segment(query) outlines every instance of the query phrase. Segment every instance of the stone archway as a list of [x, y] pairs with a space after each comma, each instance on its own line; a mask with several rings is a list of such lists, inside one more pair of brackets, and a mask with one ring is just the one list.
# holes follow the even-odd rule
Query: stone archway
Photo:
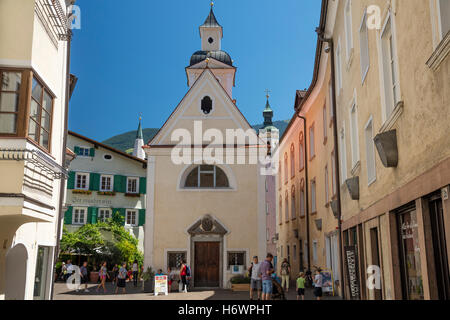
[[216, 288], [223, 287], [224, 267], [224, 253], [226, 250], [224, 243], [224, 236], [229, 232], [226, 228], [212, 216], [207, 214], [200, 219], [187, 230], [190, 235], [190, 262], [193, 279], [193, 286], [199, 288]]
[[27, 273], [28, 253], [26, 247], [22, 244], [18, 244], [13, 248], [9, 250], [6, 256], [6, 268], [5, 278], [6, 282], [5, 299], [8, 300], [24, 300], [25, 298], [26, 283]]

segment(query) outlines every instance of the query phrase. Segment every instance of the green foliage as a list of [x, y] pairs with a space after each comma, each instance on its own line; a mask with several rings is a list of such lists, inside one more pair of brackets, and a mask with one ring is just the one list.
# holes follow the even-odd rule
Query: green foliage
[[155, 273], [151, 267], [148, 267], [146, 271], [143, 273], [142, 277], [144, 282], [145, 282], [155, 277]]
[[251, 283], [251, 279], [248, 277], [241, 276], [237, 276], [232, 278], [231, 277], [230, 282], [233, 284], [249, 284]]

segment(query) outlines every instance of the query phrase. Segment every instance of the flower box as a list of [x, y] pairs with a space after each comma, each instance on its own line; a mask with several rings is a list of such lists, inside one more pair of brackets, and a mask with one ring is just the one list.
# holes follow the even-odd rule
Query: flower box
[[135, 198], [142, 196], [138, 193], [125, 193], [125, 196], [128, 197], [137, 197]]
[[232, 288], [231, 288], [233, 292], [246, 292], [250, 291], [250, 284], [232, 284]]
[[97, 192], [98, 195], [109, 196], [114, 196], [117, 194], [114, 192], [110, 192], [101, 191]]
[[92, 193], [91, 191], [87, 190], [72, 190], [73, 195], [74, 194], [78, 194], [91, 195]]

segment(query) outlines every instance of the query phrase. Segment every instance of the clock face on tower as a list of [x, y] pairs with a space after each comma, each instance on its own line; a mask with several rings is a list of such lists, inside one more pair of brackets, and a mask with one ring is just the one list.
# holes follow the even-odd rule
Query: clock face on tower
[[214, 40], [211, 36], [208, 40], [208, 41], [211, 45], [214, 41]]

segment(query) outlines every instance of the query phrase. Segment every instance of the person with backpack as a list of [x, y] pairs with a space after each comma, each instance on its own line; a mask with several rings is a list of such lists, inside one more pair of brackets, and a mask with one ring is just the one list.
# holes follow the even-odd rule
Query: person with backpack
[[291, 268], [287, 258], [286, 260], [286, 257], [281, 265], [281, 275], [282, 281], [281, 285], [283, 289], [286, 292], [290, 291], [289, 290], [290, 276]]
[[314, 287], [315, 285], [314, 292], [314, 296], [315, 296], [317, 300], [321, 300], [323, 293], [322, 286], [323, 288], [323, 278], [322, 271], [319, 267], [317, 270], [316, 268], [316, 274], [314, 278]]
[[[183, 260], [182, 263], [180, 270], [180, 276], [182, 283], [182, 287], [181, 292], [187, 293], [187, 281], [188, 267], [186, 263], [186, 260]], [[190, 277], [190, 274], [189, 275]]]

